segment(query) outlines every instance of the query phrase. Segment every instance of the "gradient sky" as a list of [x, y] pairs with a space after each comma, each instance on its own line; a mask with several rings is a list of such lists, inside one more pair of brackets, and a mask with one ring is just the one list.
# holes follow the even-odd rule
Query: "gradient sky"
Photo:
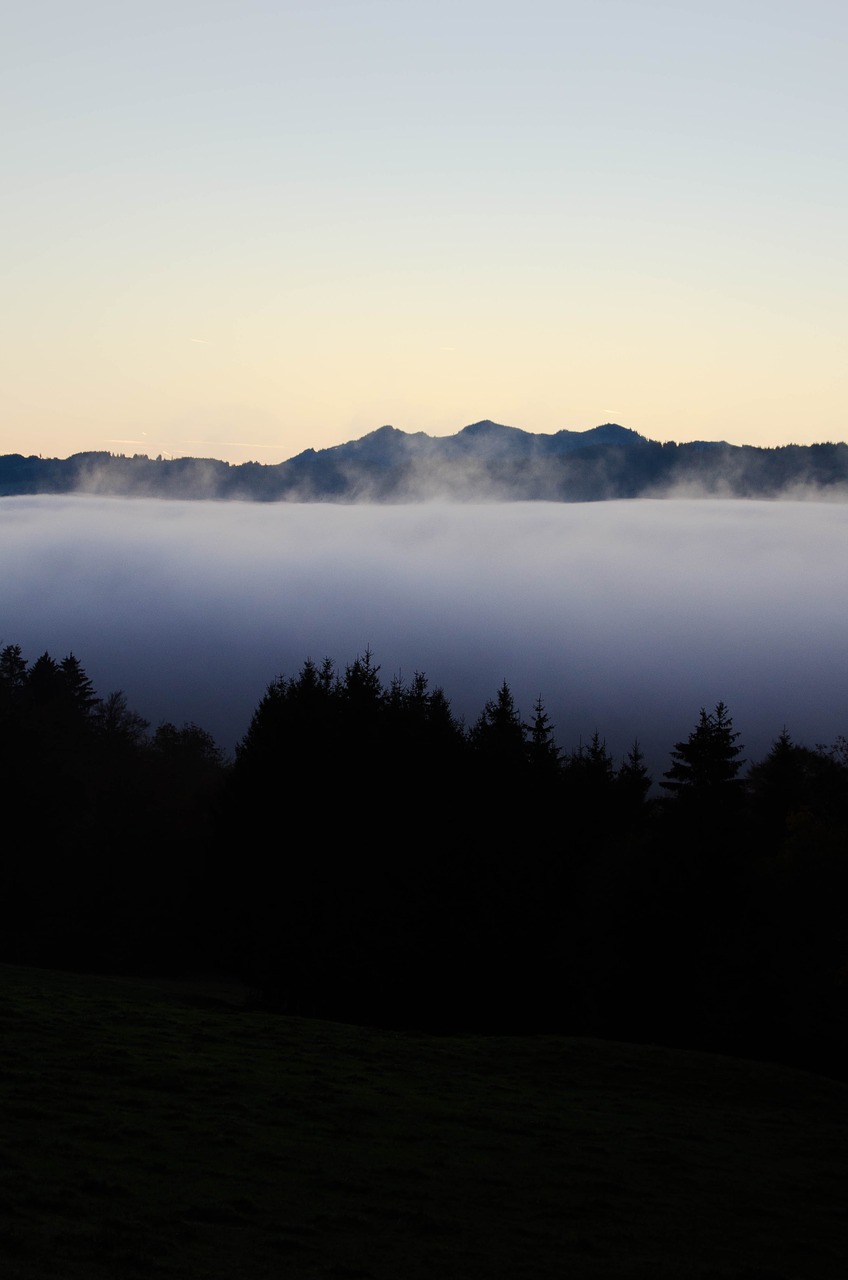
[[3, 388], [0, 452], [59, 454], [88, 449], [276, 460], [358, 436], [384, 423], [444, 435], [484, 416], [535, 431], [584, 429], [611, 419], [657, 439], [722, 439], [763, 445], [846, 438], [848, 168], [845, 161], [847, 7], [833, 0], [629, 0], [401, 3], [397, 0], [150, 0], [142, 6], [103, 0], [32, 0], [5, 8], [0, 66], [4, 198], [0, 204]]

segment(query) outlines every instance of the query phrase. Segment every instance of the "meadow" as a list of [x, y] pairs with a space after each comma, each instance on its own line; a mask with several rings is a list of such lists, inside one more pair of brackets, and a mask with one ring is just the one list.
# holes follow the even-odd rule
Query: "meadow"
[[153, 1276], [191, 1278], [445, 1277], [706, 1278], [713, 1280], [841, 1280], [848, 1272], [848, 1230], [844, 1210], [848, 1091], [843, 1084], [792, 1069], [673, 1049], [557, 1037], [435, 1037], [281, 1016], [264, 1011], [248, 989], [223, 982], [168, 982], [97, 977], [5, 966], [0, 971], [2, 1129], [0, 1267], [6, 1280], [132, 1280]]

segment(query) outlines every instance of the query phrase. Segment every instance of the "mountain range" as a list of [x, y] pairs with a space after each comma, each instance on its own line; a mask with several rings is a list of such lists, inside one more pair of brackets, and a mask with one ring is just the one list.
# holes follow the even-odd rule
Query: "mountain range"
[[644, 497], [690, 496], [764, 498], [810, 496], [848, 501], [848, 444], [828, 443], [765, 448], [716, 442], [660, 443], [612, 422], [587, 430], [539, 434], [485, 420], [469, 425], [451, 436], [437, 437], [384, 426], [354, 441], [319, 450], [309, 449], [279, 464], [242, 463], [238, 465], [207, 458], [168, 458], [86, 451], [61, 460], [15, 454], [0, 456], [0, 495], [77, 492], [129, 496], [260, 501], [413, 502], [440, 499], [455, 501], [497, 501], [540, 500], [568, 502]]

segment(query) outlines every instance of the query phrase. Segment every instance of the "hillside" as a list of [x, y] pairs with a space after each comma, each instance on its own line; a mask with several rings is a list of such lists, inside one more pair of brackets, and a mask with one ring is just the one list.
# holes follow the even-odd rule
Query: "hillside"
[[268, 1014], [250, 1003], [249, 993], [220, 983], [171, 984], [86, 977], [3, 966], [0, 987], [3, 1204], [0, 1263], [6, 1280], [120, 1280], [138, 1277], [370, 1277], [374, 1280], [515, 1277], [632, 1278], [695, 1277], [713, 1280], [841, 1280], [848, 1271], [848, 1229], [844, 1212], [845, 1149], [848, 1142], [848, 1089], [814, 1075], [703, 1054], [554, 1037], [478, 1038], [403, 1035]]

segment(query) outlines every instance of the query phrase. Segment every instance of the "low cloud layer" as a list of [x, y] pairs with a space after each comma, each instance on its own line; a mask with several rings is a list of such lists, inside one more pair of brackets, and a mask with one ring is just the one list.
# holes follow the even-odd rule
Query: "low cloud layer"
[[444, 688], [456, 712], [472, 720], [506, 677], [525, 717], [541, 692], [562, 747], [569, 749], [598, 729], [618, 758], [638, 734], [655, 772], [667, 767], [669, 748], [692, 729], [701, 707], [727, 702], [750, 759], [760, 758], [783, 726], [807, 746], [848, 732], [848, 506], [817, 503], [665, 500], [584, 504], [428, 505], [394, 507], [177, 502], [73, 496], [0, 499], [0, 644], [20, 643], [30, 661], [47, 648], [56, 658], [75, 651], [102, 694], [118, 687], [150, 722], [196, 720], [231, 751], [270, 679], [298, 670], [305, 658], [331, 656], [342, 666], [370, 645], [385, 677], [421, 670]]

